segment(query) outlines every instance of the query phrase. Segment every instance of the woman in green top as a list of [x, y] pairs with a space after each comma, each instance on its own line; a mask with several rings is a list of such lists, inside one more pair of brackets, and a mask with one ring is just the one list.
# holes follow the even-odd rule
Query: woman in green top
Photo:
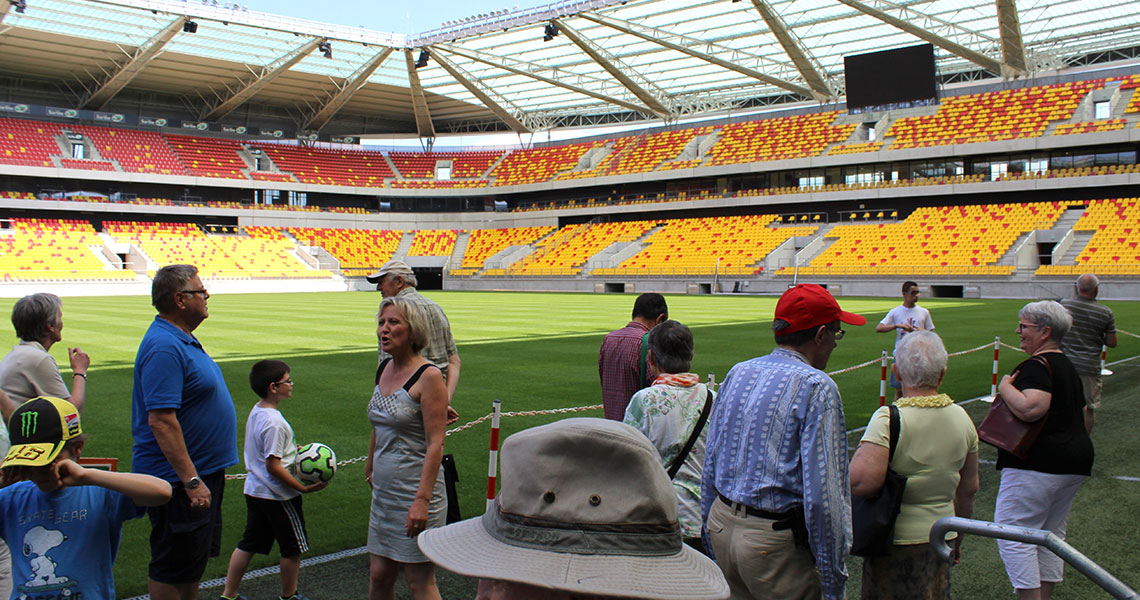
[[[916, 331], [902, 338], [897, 348], [892, 369], [902, 385], [902, 397], [895, 402], [900, 414], [900, 432], [893, 460], [889, 460], [889, 409], [883, 406], [874, 413], [850, 465], [851, 493], [856, 496], [872, 496], [882, 487], [888, 466], [908, 478], [901, 509], [894, 529], [894, 546], [887, 556], [864, 559], [862, 599], [891, 598], [950, 599], [949, 565], [939, 560], [929, 545], [929, 531], [934, 522], [945, 516], [971, 517], [978, 488], [978, 436], [973, 422], [964, 410], [938, 389], [946, 373], [947, 353], [938, 335], [929, 331]], [[956, 561], [960, 551], [960, 536], [955, 545]]]

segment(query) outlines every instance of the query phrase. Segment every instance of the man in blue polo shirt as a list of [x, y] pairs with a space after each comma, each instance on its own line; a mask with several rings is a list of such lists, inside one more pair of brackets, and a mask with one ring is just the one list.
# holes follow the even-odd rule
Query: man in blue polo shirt
[[219, 554], [224, 470], [238, 462], [235, 408], [218, 365], [210, 357], [192, 333], [208, 316], [207, 300], [210, 296], [192, 265], [170, 265], [158, 270], [152, 284], [152, 303], [159, 312], [140, 344], [135, 363], [132, 400], [133, 470], [171, 481], [174, 495], [168, 504], [148, 509], [152, 526], [148, 589], [154, 600], [194, 599], [208, 558]]

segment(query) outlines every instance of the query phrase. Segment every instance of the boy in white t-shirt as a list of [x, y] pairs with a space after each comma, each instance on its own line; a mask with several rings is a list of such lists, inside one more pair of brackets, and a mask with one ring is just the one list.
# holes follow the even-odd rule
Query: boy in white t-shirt
[[280, 549], [281, 600], [308, 600], [297, 589], [301, 553], [309, 550], [300, 494], [322, 490], [328, 483], [303, 484], [290, 473], [298, 452], [293, 431], [278, 409], [279, 402], [292, 396], [293, 385], [288, 364], [275, 360], [261, 360], [250, 371], [250, 385], [260, 400], [251, 410], [246, 424], [244, 454], [247, 475], [244, 491], [247, 508], [247, 524], [241, 540], [231, 555], [222, 600], [245, 598], [238, 595], [238, 588], [254, 553], [268, 554], [275, 540]]
[[[876, 327], [875, 331], [879, 333], [895, 331], [896, 335], [895, 347], [897, 351], [898, 343], [907, 333], [918, 330], [933, 330], [934, 326], [929, 311], [922, 307], [917, 306], [920, 292], [917, 283], [913, 281], [905, 281], [902, 286], [903, 304], [892, 309]], [[901, 398], [901, 384], [895, 376], [892, 368], [889, 385], [895, 389], [895, 399]]]

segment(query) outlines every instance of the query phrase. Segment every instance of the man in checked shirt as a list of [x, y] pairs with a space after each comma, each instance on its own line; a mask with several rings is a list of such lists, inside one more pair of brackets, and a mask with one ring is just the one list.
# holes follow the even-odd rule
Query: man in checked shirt
[[602, 393], [604, 415], [607, 419], [622, 421], [627, 407], [633, 394], [650, 384], [646, 380], [648, 373], [643, 359], [646, 346], [645, 338], [652, 327], [668, 319], [668, 308], [664, 297], [658, 293], [643, 293], [636, 299], [632, 313], [632, 320], [623, 328], [611, 332], [604, 337], [599, 353], [598, 364]]

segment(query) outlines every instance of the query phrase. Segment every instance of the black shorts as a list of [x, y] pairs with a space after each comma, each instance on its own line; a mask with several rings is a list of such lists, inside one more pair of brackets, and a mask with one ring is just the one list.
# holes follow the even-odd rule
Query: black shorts
[[246, 528], [237, 547], [246, 552], [257, 554], [268, 554], [276, 540], [282, 558], [290, 558], [308, 550], [307, 536], [302, 506], [302, 496], [298, 495], [288, 500], [272, 500], [253, 497], [246, 495], [247, 517]]
[[189, 499], [181, 482], [172, 484], [172, 499], [165, 505], [147, 508], [152, 526], [150, 541], [152, 559], [149, 564], [149, 578], [157, 582], [174, 585], [199, 582], [209, 558], [220, 554], [222, 525], [222, 503], [224, 488], [224, 470], [199, 477], [212, 495], [209, 509], [193, 508], [189, 507]]

